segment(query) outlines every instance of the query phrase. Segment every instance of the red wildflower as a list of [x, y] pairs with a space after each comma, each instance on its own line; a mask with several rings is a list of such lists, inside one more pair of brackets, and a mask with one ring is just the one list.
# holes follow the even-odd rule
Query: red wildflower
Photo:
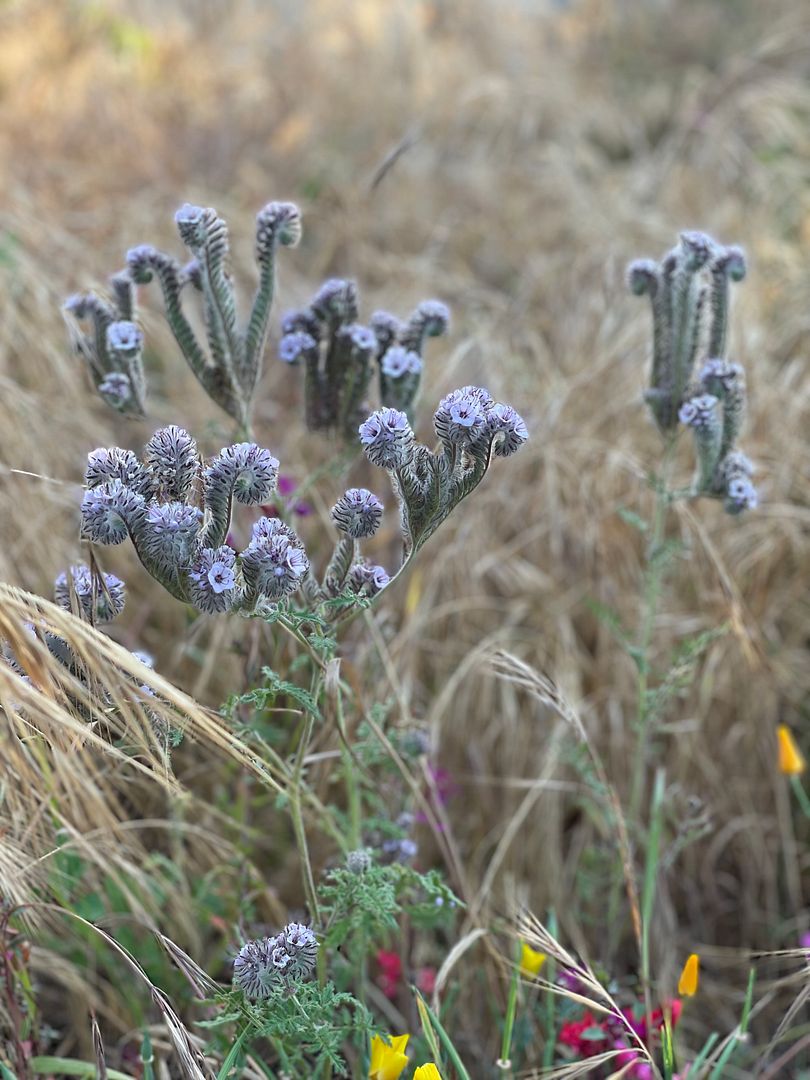
[[392, 999], [397, 995], [398, 985], [402, 976], [402, 963], [398, 954], [392, 951], [378, 950], [376, 957], [380, 972], [378, 984], [387, 998]]

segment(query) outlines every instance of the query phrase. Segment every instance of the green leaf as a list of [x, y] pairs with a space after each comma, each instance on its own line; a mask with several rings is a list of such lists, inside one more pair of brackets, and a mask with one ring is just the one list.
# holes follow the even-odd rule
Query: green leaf
[[619, 508], [618, 513], [619, 517], [626, 523], [642, 533], [648, 531], [649, 527], [649, 523], [642, 518], [635, 512], [626, 508]]
[[[88, 1063], [74, 1059], [45, 1056], [31, 1058], [30, 1067], [35, 1074], [60, 1074], [68, 1076], [88, 1077], [96, 1079], [98, 1066], [94, 1063]], [[108, 1080], [137, 1080], [132, 1074], [122, 1072], [112, 1069], [107, 1069]]]

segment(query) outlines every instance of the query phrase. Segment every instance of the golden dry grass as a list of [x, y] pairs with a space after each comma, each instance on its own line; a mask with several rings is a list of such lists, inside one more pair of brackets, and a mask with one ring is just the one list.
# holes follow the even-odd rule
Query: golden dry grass
[[[598, 956], [604, 921], [602, 878], [612, 841], [602, 823], [576, 812], [576, 774], [559, 762], [562, 720], [493, 670], [496, 653], [508, 651], [547, 675], [576, 707], [614, 782], [624, 794], [635, 689], [633, 666], [592, 612], [589, 599], [611, 606], [632, 626], [639, 603], [641, 544], [617, 510], [650, 508], [645, 478], [661, 447], [641, 404], [649, 313], [623, 290], [623, 266], [635, 254], [661, 254], [682, 227], [700, 227], [748, 249], [752, 273], [736, 293], [731, 352], [747, 365], [751, 410], [744, 444], [760, 470], [761, 510], [734, 521], [708, 502], [681, 509], [671, 527], [689, 550], [669, 579], [655, 647], [662, 661], [680, 636], [728, 621], [732, 631], [712, 646], [693, 691], [681, 702], [659, 746], [675, 804], [703, 799], [713, 827], [661, 874], [655, 971], [670, 988], [682, 958], [696, 948], [705, 958], [706, 1013], [685, 1017], [688, 1041], [736, 1022], [749, 950], [791, 948], [805, 925], [810, 859], [792, 831], [788, 793], [775, 767], [775, 724], [807, 732], [810, 544], [810, 473], [807, 466], [810, 261], [810, 16], [790, 0], [698, 4], [574, 2], [555, 12], [493, 2], [259, 4], [121, 2], [55, 4], [26, 0], [0, 7], [0, 579], [47, 597], [53, 577], [79, 554], [76, 510], [85, 453], [96, 445], [140, 445], [158, 423], [181, 422], [212, 452], [229, 431], [178, 358], [150, 294], [143, 303], [153, 371], [149, 421], [120, 424], [91, 393], [68, 345], [59, 307], [66, 294], [105, 280], [131, 244], [148, 241], [176, 250], [171, 213], [186, 198], [215, 206], [229, 220], [238, 279], [250, 285], [252, 217], [268, 198], [293, 198], [304, 206], [305, 242], [283, 259], [279, 310], [295, 305], [327, 274], [355, 276], [367, 311], [381, 306], [404, 312], [423, 296], [438, 295], [454, 308], [453, 336], [430, 349], [427, 403], [456, 384], [482, 382], [525, 414], [533, 439], [516, 460], [497, 464], [481, 489], [444, 529], [377, 618], [385, 665], [359, 635], [351, 647], [369, 699], [394, 693], [403, 718], [425, 720], [439, 759], [463, 789], [448, 807], [451, 843], [460, 855], [467, 897], [501, 911], [512, 901], [559, 913], [561, 937], [587, 956]], [[56, 767], [47, 786], [23, 739], [5, 756], [3, 877], [26, 892], [61, 827], [92, 861], [142, 867], [151, 849], [136, 821], [165, 831], [179, 786], [193, 802], [240, 782], [217, 722], [194, 703], [214, 709], [251, 671], [227, 646], [246, 629], [221, 622], [193, 627], [123, 549], [104, 551], [104, 564], [130, 583], [129, 608], [111, 636], [155, 653], [159, 673], [189, 694], [181, 704], [202, 726], [168, 778], [145, 746], [126, 771], [56, 714], [41, 717]], [[287, 420], [299, 390], [269, 356], [256, 416], [258, 437], [298, 476], [319, 454]], [[139, 898], [138, 909], [204, 964], [207, 934], [189, 923], [179, 896], [154, 911]], [[237, 838], [218, 832], [213, 811], [181, 847], [193, 873], [204, 873]], [[300, 904], [294, 873], [278, 867], [266, 904]], [[76, 1012], [105, 997], [113, 1028], [117, 1006], [113, 988], [83, 985]], [[472, 1001], [461, 1043], [493, 1022], [484, 1003]], [[22, 617], [19, 594], [3, 592], [4, 620]], [[629, 937], [613, 974], [637, 967]], [[379, 551], [393, 559], [393, 524]]]

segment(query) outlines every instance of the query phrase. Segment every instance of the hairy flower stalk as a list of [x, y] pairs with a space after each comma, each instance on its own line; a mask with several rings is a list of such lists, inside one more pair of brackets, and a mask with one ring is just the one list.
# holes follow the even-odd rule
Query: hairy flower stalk
[[[740, 282], [746, 275], [745, 255], [739, 247], [724, 247], [703, 232], [682, 232], [678, 245], [658, 263], [648, 259], [635, 260], [628, 268], [627, 279], [632, 293], [651, 297], [653, 320], [651, 385], [644, 395], [662, 432], [671, 434], [679, 422], [691, 427], [699, 466], [692, 493], [720, 498], [728, 512], [734, 514], [756, 505], [756, 494], [748, 474], [743, 478], [725, 463], [734, 452], [746, 411], [745, 375], [741, 366], [723, 357], [727, 335], [730, 282]], [[693, 373], [700, 362], [698, 377], [694, 382]]]
[[376, 366], [380, 404], [411, 416], [420, 386], [426, 338], [442, 335], [449, 325], [449, 313], [445, 304], [435, 300], [423, 301], [405, 323], [386, 311], [377, 311], [372, 315], [368, 326], [358, 324], [358, 301], [356, 283], [340, 279], [331, 279], [323, 284], [307, 308], [289, 313], [282, 322], [283, 335], [279, 345], [279, 358], [290, 365], [305, 361], [305, 417], [309, 429], [335, 433], [349, 445], [355, 444], [358, 423], [368, 411], [367, 397]]
[[[301, 542], [291, 528], [277, 519], [261, 518], [254, 524], [252, 541], [240, 555], [225, 543], [230, 527], [234, 501], [253, 507], [269, 501], [275, 490], [279, 463], [268, 451], [248, 442], [225, 447], [205, 465], [200, 459], [192, 436], [173, 424], [156, 432], [146, 445], [143, 463], [130, 450], [100, 448], [89, 455], [82, 509], [82, 535], [98, 544], [119, 544], [129, 537], [143, 565], [172, 595], [209, 615], [233, 610], [247, 615], [267, 608], [300, 588], [310, 566]], [[201, 506], [190, 501], [202, 493]]]
[[[118, 412], [126, 415], [143, 416], [145, 411], [146, 389], [142, 358], [143, 338], [141, 331], [134, 321], [133, 284], [127, 272], [120, 272], [109, 279], [114, 298], [113, 304], [94, 292], [78, 294], [68, 299], [63, 306], [63, 312], [70, 321], [71, 334], [76, 352], [85, 360], [93, 382], [101, 397]], [[92, 325], [89, 333], [82, 329], [83, 322]]]
[[[253, 397], [261, 370], [275, 285], [277, 247], [297, 245], [301, 234], [300, 212], [293, 203], [271, 202], [258, 213], [256, 227], [256, 257], [259, 270], [259, 281], [246, 325], [240, 329], [230, 261], [230, 245], [226, 222], [214, 210], [186, 203], [176, 212], [175, 219], [180, 238], [193, 257], [183, 269], [174, 258], [146, 244], [129, 249], [126, 257], [131, 281], [145, 285], [157, 276], [163, 296], [166, 318], [186, 361], [209, 396], [247, 431]], [[183, 291], [188, 284], [202, 297], [207, 349], [201, 344], [183, 309]]]

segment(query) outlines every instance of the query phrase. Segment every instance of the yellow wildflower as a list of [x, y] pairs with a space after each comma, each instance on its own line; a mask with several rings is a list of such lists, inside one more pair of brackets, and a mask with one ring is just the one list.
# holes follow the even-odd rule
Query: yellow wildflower
[[545, 954], [534, 949], [522, 941], [521, 946], [520, 970], [522, 975], [531, 979], [535, 978], [538, 974], [546, 958]]
[[436, 1065], [432, 1062], [418, 1067], [415, 1071], [413, 1076], [413, 1080], [443, 1080]]
[[689, 997], [693, 996], [696, 992], [698, 988], [699, 976], [699, 955], [693, 953], [688, 958], [681, 973], [678, 984], [678, 991], [679, 995]]
[[409, 1059], [404, 1051], [410, 1036], [407, 1034], [399, 1036], [391, 1036], [390, 1045], [377, 1035], [372, 1038], [369, 1080], [398, 1080], [408, 1063]]
[[796, 743], [790, 730], [786, 725], [779, 725], [777, 730], [779, 749], [779, 768], [782, 773], [789, 776], [800, 775], [805, 771], [806, 763], [804, 758]]

